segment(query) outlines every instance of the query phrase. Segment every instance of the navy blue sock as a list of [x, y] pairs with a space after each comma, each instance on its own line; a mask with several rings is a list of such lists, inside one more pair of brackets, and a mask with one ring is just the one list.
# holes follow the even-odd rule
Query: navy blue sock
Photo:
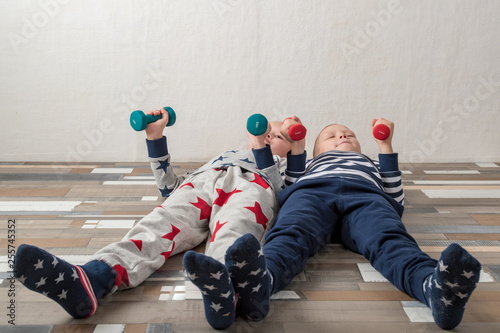
[[435, 323], [441, 328], [447, 330], [453, 329], [460, 324], [464, 312], [466, 304], [477, 284], [480, 276], [481, 264], [464, 249], [459, 245], [454, 243], [449, 246], [442, 252], [441, 257], [435, 270], [424, 282], [424, 293], [428, 301], [428, 304], [431, 309]]
[[97, 301], [112, 290], [115, 279], [115, 271], [104, 262], [93, 261], [81, 266], [73, 265], [36, 246], [23, 244], [18, 247], [15, 258], [15, 265], [14, 272], [15, 276], [23, 285], [29, 289], [42, 294], [55, 301], [67, 311], [73, 318], [83, 318], [91, 316], [97, 310]]
[[202, 294], [207, 322], [215, 329], [225, 329], [231, 326], [235, 319], [235, 293], [226, 267], [220, 262], [203, 254], [192, 251], [189, 251], [184, 254], [183, 263], [186, 270], [188, 278], [199, 288]]
[[265, 318], [269, 311], [271, 287], [271, 277], [267, 269], [265, 259], [259, 241], [251, 234], [245, 234], [235, 241], [235, 242], [227, 251], [225, 257], [225, 264], [230, 274], [236, 292], [239, 298], [238, 300], [241, 310], [245, 316], [252, 320], [261, 320]]

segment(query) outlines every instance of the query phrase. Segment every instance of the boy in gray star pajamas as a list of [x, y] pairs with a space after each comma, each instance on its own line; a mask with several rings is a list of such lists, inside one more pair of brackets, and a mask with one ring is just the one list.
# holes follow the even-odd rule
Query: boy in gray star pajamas
[[[39, 248], [24, 244], [19, 247], [16, 256], [15, 275], [26, 287], [43, 294], [56, 301], [71, 315], [76, 318], [90, 317], [96, 310], [98, 300], [120, 289], [136, 287], [163, 265], [170, 256], [192, 249], [207, 239], [205, 255], [189, 251], [184, 258], [184, 265], [189, 277], [200, 289], [203, 295], [207, 320], [215, 328], [225, 328], [231, 326], [235, 316], [236, 295], [224, 262], [224, 256], [228, 247], [240, 236], [249, 233], [262, 240], [266, 231], [271, 227], [278, 209], [276, 193], [302, 174], [306, 154], [304, 150], [305, 140], [293, 141], [287, 135], [288, 127], [301, 121], [296, 116], [286, 120], [283, 124], [272, 122], [265, 134], [258, 137], [248, 134], [251, 150], [234, 150], [224, 152], [192, 173], [181, 176], [175, 174], [170, 164], [170, 157], [163, 131], [168, 121], [168, 114], [164, 109], [148, 112], [154, 115], [162, 114], [162, 119], [148, 125], [146, 129], [148, 153], [156, 182], [162, 195], [169, 198], [135, 225], [120, 242], [113, 243], [95, 253], [91, 261], [83, 266], [72, 265]], [[224, 290], [211, 289], [209, 279], [227, 279]]]

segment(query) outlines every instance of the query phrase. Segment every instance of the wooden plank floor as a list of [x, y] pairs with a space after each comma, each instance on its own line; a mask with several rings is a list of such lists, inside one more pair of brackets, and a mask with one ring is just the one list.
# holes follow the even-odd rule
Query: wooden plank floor
[[[101, 302], [96, 314], [88, 319], [74, 320], [55, 303], [10, 280], [7, 228], [15, 224], [15, 246], [25, 243], [39, 246], [76, 264], [82, 264], [97, 250], [122, 238], [130, 227], [162, 202], [147, 163], [92, 163], [71, 165], [60, 163], [0, 163], [0, 300], [1, 313], [0, 332], [14, 331], [8, 320], [15, 319], [16, 332], [204, 332], [213, 331], [205, 321], [202, 302], [196, 289], [186, 281], [182, 265], [182, 254], [170, 258], [164, 266], [137, 288], [116, 293]], [[464, 163], [459, 164], [423, 164], [401, 165], [407, 204], [403, 221], [422, 249], [435, 259], [450, 242], [457, 242], [470, 251], [483, 265], [481, 280], [469, 303], [462, 323], [455, 332], [500, 332], [500, 163]], [[364, 258], [345, 249], [341, 245], [331, 244], [310, 260], [305, 270], [282, 292], [274, 296], [269, 316], [263, 322], [251, 322], [239, 317], [228, 332], [437, 332], [441, 330], [433, 323], [428, 309], [399, 291], [374, 271]], [[201, 164], [175, 164], [177, 174], [183, 174]], [[15, 301], [15, 310], [7, 309]]]

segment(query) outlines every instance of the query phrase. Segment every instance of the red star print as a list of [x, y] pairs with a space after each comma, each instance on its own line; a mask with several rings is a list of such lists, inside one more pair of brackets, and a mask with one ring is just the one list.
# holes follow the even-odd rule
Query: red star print
[[190, 186], [190, 187], [194, 188], [194, 185], [190, 182], [185, 184], [184, 184], [178, 188], [180, 189], [186, 186]]
[[209, 219], [211, 213], [212, 207], [209, 205], [202, 199], [198, 197], [197, 196], [198, 201], [195, 203], [191, 203], [191, 204], [200, 209], [200, 221], [205, 219]]
[[217, 192], [219, 196], [214, 202], [214, 205], [217, 205], [222, 206], [227, 203], [227, 202], [232, 195], [237, 193], [242, 192], [242, 191], [235, 188], [234, 190], [228, 193], [221, 189], [216, 189]]
[[210, 242], [213, 242], [215, 239], [217, 233], [224, 225], [228, 223], [229, 222], [225, 222], [221, 224], [220, 221], [217, 221], [215, 230], [214, 231], [211, 238]]
[[169, 251], [161, 253], [162, 257], [163, 255], [166, 262], [167, 261], [173, 251], [175, 247], [175, 242], [173, 242], [172, 247], [173, 248]]
[[171, 224], [172, 230], [170, 233], [165, 234], [165, 235], [161, 237], [172, 241], [175, 237], [180, 231], [181, 230]]
[[112, 268], [117, 272], [117, 276], [115, 281], [115, 285], [119, 287], [120, 286], [122, 281], [128, 286], [129, 286], [129, 279], [127, 270], [122, 266], [120, 265], [116, 265]]
[[250, 182], [255, 183], [261, 186], [265, 189], [268, 189], [270, 187], [268, 183], [259, 175], [257, 174], [253, 174], [255, 175], [255, 179], [252, 181]]
[[257, 223], [263, 226], [264, 230], [266, 229], [267, 225], [268, 219], [263, 212], [261, 207], [259, 203], [256, 201], [254, 206], [252, 207], [243, 207], [247, 209], [248, 209], [254, 213], [256, 217], [256, 223]]
[[140, 252], [141, 250], [142, 252], [142, 246], [143, 242], [142, 240], [138, 240], [130, 239], [130, 241], [131, 241], [136, 245]]

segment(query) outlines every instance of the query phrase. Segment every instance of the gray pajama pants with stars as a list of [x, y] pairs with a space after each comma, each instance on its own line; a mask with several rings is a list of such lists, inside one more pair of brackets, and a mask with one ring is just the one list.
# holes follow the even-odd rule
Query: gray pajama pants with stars
[[229, 167], [225, 169], [211, 169], [187, 178], [183, 184], [170, 195], [162, 205], [157, 207], [136, 224], [121, 241], [109, 245], [95, 253], [92, 260], [102, 260], [115, 269], [118, 274], [117, 285], [120, 289], [136, 287], [162, 266], [170, 256], [192, 249], [207, 239], [205, 254], [223, 263], [226, 250], [237, 238], [249, 232], [262, 242], [265, 232], [272, 226], [278, 207], [276, 197], [273, 190], [258, 174], [245, 171], [238, 167]]

